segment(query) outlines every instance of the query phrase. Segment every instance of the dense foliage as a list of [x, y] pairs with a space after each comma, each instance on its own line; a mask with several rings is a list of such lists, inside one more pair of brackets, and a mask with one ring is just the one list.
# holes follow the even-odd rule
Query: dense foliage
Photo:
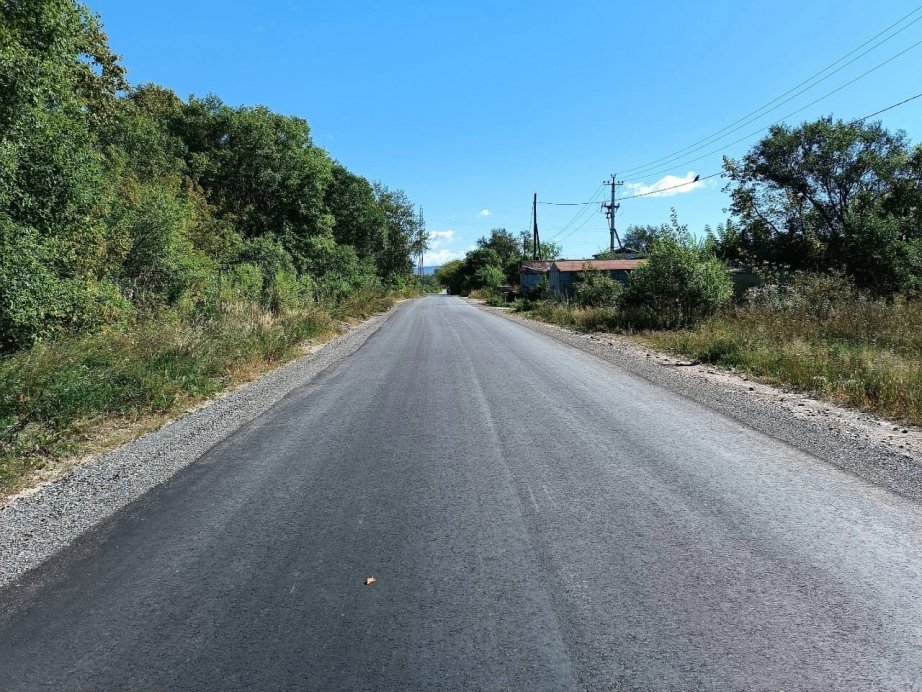
[[129, 86], [118, 58], [110, 49], [98, 18], [74, 0], [0, 0], [0, 351], [13, 351], [62, 332], [92, 331], [167, 308], [198, 309], [219, 297], [253, 301], [275, 310], [315, 300], [335, 304], [363, 286], [404, 283], [411, 275], [413, 255], [426, 247], [426, 235], [406, 195], [349, 172], [313, 143], [307, 121], [259, 107], [231, 107], [214, 96], [184, 100], [157, 85]]
[[742, 257], [754, 262], [766, 262], [809, 271], [841, 270], [853, 278], [857, 285], [879, 295], [922, 293], [922, 147], [911, 147], [904, 133], [891, 133], [877, 123], [835, 121], [827, 117], [795, 127], [778, 125], [740, 161], [724, 160], [733, 212], [740, 224], [738, 239], [730, 239]]
[[626, 320], [633, 328], [661, 328], [670, 329], [695, 323], [729, 302], [733, 296], [733, 285], [724, 263], [715, 256], [707, 244], [697, 242], [687, 234], [662, 237], [651, 245], [645, 262], [632, 273], [621, 301]]
[[[522, 261], [532, 259], [534, 244], [529, 235], [524, 231], [518, 238], [504, 228], [493, 228], [489, 237], [481, 237], [477, 242], [477, 247], [467, 253], [464, 259], [446, 263], [437, 270], [436, 277], [453, 295], [466, 295], [473, 290], [492, 289], [502, 285], [517, 285], [519, 278], [519, 268]], [[544, 260], [554, 260], [560, 256], [560, 247], [553, 243], [541, 243], [541, 255]]]

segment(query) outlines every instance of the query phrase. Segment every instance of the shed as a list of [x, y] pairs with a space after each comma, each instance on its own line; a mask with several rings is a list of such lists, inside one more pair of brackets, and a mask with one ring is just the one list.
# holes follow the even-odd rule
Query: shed
[[549, 261], [526, 261], [521, 263], [520, 267], [519, 278], [520, 289], [523, 295], [527, 295], [528, 291], [542, 281], [547, 276], [553, 262]]
[[573, 293], [573, 280], [577, 273], [588, 271], [595, 271], [602, 272], [622, 283], [627, 283], [630, 272], [640, 266], [644, 260], [636, 259], [626, 260], [560, 260], [553, 263], [548, 271], [549, 281], [549, 289], [552, 296], [563, 297], [571, 297]]

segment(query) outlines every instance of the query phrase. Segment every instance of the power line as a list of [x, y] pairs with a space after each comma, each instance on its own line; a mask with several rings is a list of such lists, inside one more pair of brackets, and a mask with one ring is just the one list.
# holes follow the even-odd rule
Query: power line
[[922, 98], [922, 92], [919, 93], [904, 100], [863, 117], [849, 122], [851, 124], [855, 124], [876, 116], [919, 98]]
[[[590, 206], [583, 206], [559, 231], [547, 239], [548, 242], [552, 241], [560, 235], [570, 229], [572, 225], [584, 217], [587, 211], [591, 211]], [[598, 203], [604, 191], [604, 185], [600, 185], [597, 189], [590, 202], [588, 203], [593, 205]], [[580, 228], [582, 228], [593, 216], [590, 214]]]
[[679, 157], [683, 154], [699, 150], [752, 122], [818, 85], [824, 81], [901, 33], [922, 19], [919, 17], [865, 51], [816, 82], [785, 99], [789, 95], [811, 82], [877, 39], [921, 10], [922, 5], [912, 11], [845, 55], [794, 87], [762, 106], [703, 139], [651, 162], [625, 170], [625, 175], [652, 168]]
[[643, 176], [654, 176], [661, 175], [702, 160], [747, 140], [776, 125], [804, 111], [831, 96], [835, 94], [886, 65], [922, 44], [922, 41], [919, 41], [879, 64], [802, 107], [765, 126], [729, 143], [725, 144], [698, 157], [674, 164], [669, 168], [654, 172], [644, 172]]
[[621, 197], [621, 201], [629, 200], [647, 196], [654, 195], [690, 185], [694, 185], [705, 180], [722, 175], [723, 175], [722, 171], [704, 176], [696, 176], [695, 180], [688, 181], [668, 187], [637, 194], [631, 196]]
[[[659, 194], [671, 190], [695, 184], [704, 180], [724, 175], [723, 172], [717, 172], [703, 176], [696, 177], [696, 179], [658, 190], [654, 190], [620, 198], [621, 201]], [[851, 120], [848, 124], [856, 124], [906, 104], [917, 99], [922, 98], [922, 92], [914, 95], [865, 116]], [[593, 218], [591, 217], [580, 226], [572, 231], [566, 236], [560, 239], [560, 242], [567, 239], [580, 230]]]

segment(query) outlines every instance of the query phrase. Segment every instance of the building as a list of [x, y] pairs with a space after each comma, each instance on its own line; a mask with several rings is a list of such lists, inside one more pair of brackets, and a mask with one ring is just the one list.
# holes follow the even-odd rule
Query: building
[[553, 262], [549, 261], [526, 261], [521, 263], [519, 277], [520, 290], [523, 295], [527, 295], [530, 289], [537, 285], [547, 276]]
[[627, 283], [630, 272], [642, 264], [644, 260], [636, 259], [621, 259], [617, 260], [559, 260], [552, 263], [548, 271], [549, 291], [550, 295], [556, 297], [573, 297], [573, 280], [578, 273], [586, 271], [595, 271], [602, 272], [622, 283]]

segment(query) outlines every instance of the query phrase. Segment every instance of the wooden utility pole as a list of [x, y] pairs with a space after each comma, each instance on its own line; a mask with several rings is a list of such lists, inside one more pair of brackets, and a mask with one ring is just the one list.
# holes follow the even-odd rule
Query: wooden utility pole
[[533, 259], [538, 261], [542, 260], [537, 217], [537, 193], [534, 193], [533, 204]]

